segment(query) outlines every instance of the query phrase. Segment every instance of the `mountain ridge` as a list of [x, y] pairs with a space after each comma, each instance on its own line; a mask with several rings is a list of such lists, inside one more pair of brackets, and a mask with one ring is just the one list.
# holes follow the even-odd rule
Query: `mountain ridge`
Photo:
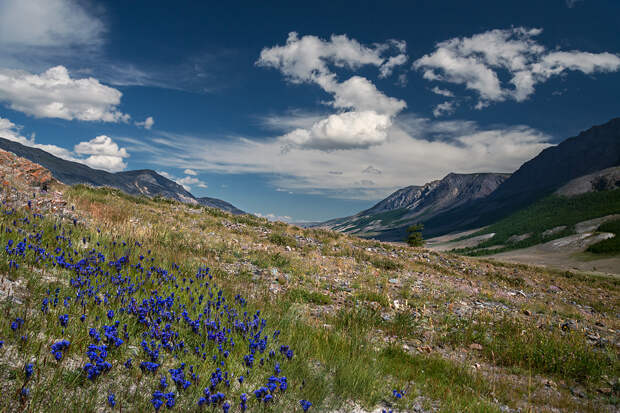
[[[441, 180], [430, 182], [422, 186], [414, 185], [399, 189], [367, 210], [348, 217], [329, 220], [319, 225], [341, 231], [388, 241], [400, 241], [406, 238], [406, 228], [414, 222], [424, 222], [424, 234], [427, 238], [484, 226], [496, 221], [552, 193], [571, 180], [608, 168], [620, 165], [620, 118], [614, 118], [603, 124], [593, 126], [575, 136], [566, 139], [557, 145], [544, 149], [536, 156], [522, 164], [514, 173], [510, 174], [491, 191], [481, 192], [481, 196], [464, 197], [462, 202], [444, 203], [443, 208], [425, 213], [407, 214], [407, 194], [426, 190], [454, 176], [459, 176], [463, 174], [449, 174]], [[383, 225], [387, 219], [389, 225]], [[356, 221], [358, 225], [351, 225]]]
[[221, 200], [207, 197], [197, 198], [181, 185], [165, 177], [150, 169], [143, 169], [118, 172], [114, 173], [96, 169], [80, 163], [66, 160], [53, 155], [41, 149], [31, 147], [0, 137], [0, 148], [40, 165], [49, 170], [55, 179], [68, 185], [87, 184], [94, 186], [108, 186], [119, 189], [131, 195], [159, 196], [187, 203], [197, 203], [205, 206], [219, 208], [237, 214], [245, 213], [231, 204]]
[[435, 215], [441, 212], [466, 203], [471, 200], [486, 196], [498, 187], [504, 181], [508, 178], [509, 174], [487, 172], [467, 174], [450, 173], [440, 180], [435, 180], [420, 186], [414, 185], [403, 188], [396, 191], [370, 208], [352, 216], [328, 221], [320, 225], [342, 231], [355, 233], [359, 235], [381, 231], [398, 226], [399, 221], [412, 221]]

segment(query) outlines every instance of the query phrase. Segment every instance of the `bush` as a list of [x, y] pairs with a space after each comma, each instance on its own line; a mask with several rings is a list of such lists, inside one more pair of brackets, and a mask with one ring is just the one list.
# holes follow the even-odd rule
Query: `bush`
[[422, 236], [423, 224], [414, 224], [407, 229], [408, 233], [407, 242], [409, 246], [419, 247], [424, 245], [424, 241]]

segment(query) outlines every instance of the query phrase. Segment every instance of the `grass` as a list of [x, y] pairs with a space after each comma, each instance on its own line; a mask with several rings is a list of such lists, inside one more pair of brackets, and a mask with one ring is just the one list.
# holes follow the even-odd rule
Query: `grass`
[[310, 291], [299, 288], [295, 288], [288, 291], [288, 296], [293, 302], [304, 303], [310, 303], [320, 305], [326, 305], [331, 303], [331, 298], [327, 295], [314, 291]]
[[592, 347], [587, 341], [583, 333], [576, 331], [564, 331], [556, 326], [550, 326], [549, 332], [528, 323], [507, 317], [496, 319], [484, 316], [474, 319], [453, 319], [448, 322], [449, 326], [448, 331], [440, 341], [454, 346], [468, 346], [474, 343], [482, 345], [482, 353], [488, 360], [505, 367], [518, 367], [526, 371], [531, 369], [534, 373], [547, 374], [555, 377], [570, 378], [582, 383], [598, 383], [602, 376], [617, 377], [620, 373], [620, 365], [617, 354], [607, 346], [601, 351], [592, 351]]
[[606, 239], [594, 244], [589, 246], [586, 251], [596, 254], [616, 254], [620, 253], [620, 220], [612, 220], [604, 223], [598, 227], [597, 231], [602, 232], [608, 232], [616, 235], [612, 238]]
[[362, 290], [356, 294], [356, 300], [364, 302], [372, 302], [377, 303], [384, 307], [389, 306], [389, 302], [387, 297], [383, 294], [378, 292], [366, 290]]
[[277, 233], [275, 232], [270, 234], [268, 238], [270, 242], [277, 245], [282, 246], [296, 247], [297, 245], [296, 239], [284, 233]]
[[[199, 266], [210, 266], [215, 281], [228, 298], [240, 294], [249, 299], [246, 309], [250, 315], [258, 309], [268, 322], [269, 332], [281, 330], [280, 340], [295, 349], [295, 357], [281, 367], [291, 383], [288, 392], [264, 411], [299, 411], [298, 399], [312, 400], [312, 411], [328, 411], [353, 401], [369, 410], [389, 404], [402, 411], [411, 411], [415, 402], [444, 411], [496, 412], [503, 403], [515, 407], [526, 391], [501, 380], [489, 379], [463, 362], [432, 354], [404, 352], [399, 343], [414, 337], [425, 345], [466, 346], [473, 341], [484, 345], [480, 357], [501, 367], [528, 369], [569, 380], [597, 382], [603, 375], [618, 377], [615, 354], [585, 346], [582, 336], [544, 330], [517, 320], [487, 324], [461, 323], [429, 319], [426, 310], [442, 309], [446, 300], [460, 299], [458, 294], [448, 291], [437, 297], [437, 286], [411, 293], [416, 277], [403, 281], [402, 297], [410, 300], [423, 316], [415, 321], [408, 310], [396, 312], [391, 320], [380, 316], [390, 309], [395, 286], [386, 284], [387, 272], [399, 272], [399, 280], [412, 271], [441, 274], [444, 284], [464, 275], [434, 259], [431, 263], [412, 262], [405, 250], [351, 238], [327, 230], [297, 230], [321, 243], [289, 253], [280, 249], [294, 239], [293, 229], [249, 216], [234, 217], [199, 208], [200, 214], [188, 214], [183, 204], [122, 196], [113, 191], [79, 187], [66, 190], [67, 199], [92, 219], [89, 224], [73, 226], [69, 220], [62, 224], [76, 251], [83, 236], [107, 246], [106, 256], [127, 254], [122, 239], [132, 246], [137, 241], [157, 259], [156, 265], [167, 269], [177, 262], [180, 274], [194, 274]], [[150, 411], [149, 394], [140, 389], [156, 389], [158, 378], [132, 371], [129, 375], [116, 368], [94, 384], [83, 377], [81, 359], [75, 367], [52, 368], [48, 345], [51, 338], [72, 337], [71, 356], [81, 354], [89, 340], [79, 323], [73, 324], [62, 334], [56, 316], [66, 311], [74, 322], [82, 313], [80, 306], [62, 307], [62, 298], [76, 293], [66, 282], [76, 274], [31, 259], [17, 270], [9, 270], [7, 259], [0, 260], [0, 273], [11, 279], [27, 280], [22, 305], [1, 304], [0, 337], [8, 342], [0, 352], [0, 386], [8, 396], [0, 400], [0, 410], [16, 410], [22, 402], [17, 392], [24, 380], [23, 363], [36, 359], [37, 381], [33, 383], [29, 408], [34, 411], [52, 403], [61, 411], [102, 410], [108, 390], [115, 392], [123, 410]], [[274, 268], [293, 273], [280, 296], [269, 292], [264, 280], [253, 281], [244, 264], [267, 269]], [[604, 288], [614, 292], [618, 285], [612, 280], [592, 281], [576, 273], [571, 279], [556, 274], [552, 275], [583, 288], [580, 294]], [[355, 275], [350, 284], [355, 286], [341, 307], [331, 294], [340, 287], [331, 278]], [[21, 314], [32, 333], [25, 344], [9, 328], [9, 322]], [[46, 316], [38, 310], [42, 297], [60, 287], [60, 303]], [[198, 396], [191, 387], [178, 398], [178, 409], [193, 410]], [[486, 278], [521, 287], [523, 276], [507, 275], [497, 269]], [[122, 347], [110, 352], [109, 359], [116, 366], [141, 348]], [[88, 306], [88, 323], [104, 322], [106, 314], [104, 305]], [[2, 246], [17, 233], [6, 233], [16, 216], [0, 216]], [[51, 219], [37, 223], [45, 229], [43, 243], [55, 244], [53, 225], [59, 222]], [[308, 308], [329, 305], [338, 309], [320, 316], [309, 316]], [[193, 294], [179, 290], [178, 299], [191, 310]], [[365, 252], [368, 246], [390, 250], [396, 255], [391, 257]], [[248, 381], [248, 390], [265, 379], [266, 371]], [[391, 396], [392, 389], [407, 390], [407, 396], [398, 401]], [[222, 221], [244, 226], [244, 231], [228, 231]], [[199, 367], [200, 375], [207, 380], [212, 370], [209, 365]], [[384, 343], [385, 334], [399, 337], [393, 345]], [[155, 286], [147, 284], [139, 297], [147, 297]], [[244, 367], [231, 362], [231, 370], [240, 375]], [[131, 324], [127, 315], [130, 332], [140, 332], [140, 325]], [[328, 256], [322, 256], [321, 247], [335, 248]], [[140, 252], [133, 247], [129, 256], [135, 260]], [[238, 397], [239, 390], [234, 385], [230, 397]], [[165, 283], [156, 286], [158, 290], [173, 288]], [[265, 244], [264, 229], [271, 231]], [[239, 245], [258, 245], [262, 247], [243, 248]], [[187, 341], [187, 348], [200, 343]], [[13, 351], [19, 349], [13, 363]], [[137, 276], [134, 268], [128, 274]], [[573, 406], [573, 410], [589, 410]]]
[[[616, 213], [620, 210], [620, 189], [610, 191], [592, 192], [571, 197], [565, 197], [554, 195], [544, 198], [525, 208], [489, 226], [482, 230], [461, 238], [457, 241], [485, 234], [496, 233], [493, 237], [473, 247], [453, 250], [457, 253], [474, 256], [491, 254], [516, 249], [524, 248], [575, 233], [574, 225], [583, 221]], [[528, 238], [515, 242], [508, 243], [508, 239], [514, 235], [531, 234]], [[547, 237], [543, 236], [543, 232], [560, 226], [566, 226], [566, 228]], [[502, 247], [490, 250], [494, 246]]]

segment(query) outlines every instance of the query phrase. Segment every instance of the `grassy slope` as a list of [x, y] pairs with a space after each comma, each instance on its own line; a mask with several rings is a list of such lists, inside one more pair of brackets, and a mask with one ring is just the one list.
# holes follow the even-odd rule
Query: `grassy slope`
[[[593, 192], [572, 197], [564, 197], [553, 195], [545, 198], [487, 227], [483, 230], [457, 240], [465, 239], [489, 233], [496, 233], [492, 238], [481, 243], [475, 247], [458, 250], [454, 252], [470, 255], [483, 255], [527, 247], [575, 233], [574, 225], [583, 221], [620, 212], [620, 189], [611, 191]], [[545, 231], [559, 226], [567, 226], [565, 230], [546, 237], [541, 234]], [[519, 242], [507, 243], [508, 239], [514, 235], [528, 234], [532, 234], [527, 238]], [[502, 245], [503, 247], [490, 250], [486, 248]]]
[[586, 251], [597, 254], [616, 254], [620, 253], [620, 220], [616, 220], [603, 223], [596, 231], [603, 232], [607, 232], [615, 234], [614, 238], [607, 239], [599, 242], [590, 246]]
[[[282, 367], [290, 383], [289, 391], [267, 410], [272, 411], [300, 411], [297, 400], [304, 398], [314, 402], [314, 411], [324, 411], [352, 400], [369, 407], [388, 404], [409, 411], [416, 402], [446, 411], [499, 411], [499, 405], [527, 407], [541, 405], [585, 411], [598, 411], [617, 402], [617, 392], [601, 400], [595, 389], [619, 377], [618, 356], [606, 344], [600, 349], [587, 344], [583, 332], [563, 333], [559, 329], [540, 330], [538, 324], [557, 325], [556, 317], [578, 317], [573, 309], [535, 299], [517, 304], [516, 313], [475, 312], [465, 318], [455, 318], [449, 304], [469, 299], [454, 280], [470, 279], [481, 293], [475, 300], [499, 301], [497, 284], [510, 288], [516, 283], [526, 292], [544, 287], [527, 285], [516, 273], [516, 267], [504, 270], [488, 266], [461, 274], [456, 268], [464, 264], [432, 254], [432, 260], [415, 250], [404, 247], [392, 251], [388, 245], [356, 239], [321, 230], [302, 230], [248, 216], [234, 217], [217, 210], [193, 207], [167, 201], [128, 197], [114, 190], [74, 187], [65, 194], [83, 215], [85, 224], [72, 228], [71, 239], [78, 243], [84, 236], [99, 240], [120, 255], [124, 253], [120, 244], [112, 248], [111, 241], [141, 242], [144, 250], [150, 250], [162, 268], [178, 262], [184, 274], [195, 274], [198, 267], [209, 265], [216, 281], [229, 298], [238, 293], [247, 298], [249, 313], [259, 308], [271, 331], [281, 329], [280, 341], [291, 345], [297, 355]], [[0, 410], [15, 410], [21, 403], [18, 392], [24, 381], [23, 364], [34, 359], [37, 373], [28, 383], [32, 390], [29, 406], [34, 411], [43, 410], [51, 403], [65, 411], [104, 409], [106, 393], [113, 391], [124, 410], [149, 410], [150, 392], [157, 387], [159, 377], [140, 374], [138, 369], [128, 373], [117, 364], [131, 356], [140, 359], [128, 344], [112, 354], [114, 369], [94, 384], [84, 379], [80, 364], [55, 368], [48, 349], [50, 338], [63, 338], [56, 320], [58, 315], [68, 311], [73, 321], [65, 335], [71, 335], [73, 344], [66, 357], [74, 360], [88, 341], [87, 330], [75, 320], [83, 310], [71, 306], [69, 311], [58, 306], [45, 315], [38, 308], [48, 289], [60, 288], [60, 298], [75, 291], [66, 284], [71, 272], [57, 269], [45, 270], [52, 277], [42, 278], [32, 257], [18, 270], [9, 270], [7, 256], [0, 263], [7, 279], [24, 281], [28, 288], [21, 306], [0, 302], [4, 316], [0, 321], [0, 339], [5, 339], [5, 347], [0, 350], [0, 382], [7, 397], [0, 399]], [[595, 318], [618, 330], [617, 322], [603, 315], [617, 313], [618, 283], [614, 280], [583, 278], [564, 281], [554, 273], [535, 272], [525, 278], [562, 286], [568, 294], [579, 293], [579, 301], [590, 306], [598, 305], [601, 287], [611, 295]], [[532, 396], [538, 392], [524, 381], [514, 379], [513, 373], [525, 377], [540, 374], [571, 385], [580, 383], [588, 395], [585, 400], [575, 400], [565, 387], [552, 396]], [[177, 399], [177, 408], [195, 409], [201, 386], [192, 386]], [[9, 328], [9, 322], [18, 316], [26, 317], [27, 345]], [[466, 363], [446, 350], [462, 351], [475, 342], [483, 345], [483, 352], [468, 354]], [[85, 309], [89, 320], [104, 318], [105, 308], [91, 305]], [[242, 390], [248, 391], [261, 382], [257, 377], [243, 389], [234, 387], [230, 394], [234, 404]], [[497, 366], [500, 372], [489, 373], [469, 366], [476, 361]], [[537, 320], [524, 319], [519, 310], [522, 305], [541, 313]], [[210, 365], [194, 360], [205, 380], [209, 377]], [[407, 396], [398, 401], [391, 396], [391, 389], [407, 389]], [[419, 351], [403, 351], [402, 344], [419, 343]], [[3, 229], [12, 225], [14, 217], [2, 215]], [[1, 232], [0, 245], [17, 234]], [[268, 278], [273, 268], [287, 277]], [[247, 267], [264, 271], [256, 279]], [[401, 300], [400, 310], [394, 311], [393, 299]], [[189, 296], [180, 292], [179, 301], [188, 303]], [[55, 221], [51, 216], [44, 224], [49, 230]], [[318, 242], [302, 244], [299, 237]], [[231, 368], [239, 374], [244, 370], [238, 365]], [[387, 281], [395, 278], [401, 280], [397, 286]], [[510, 369], [510, 374], [501, 374], [501, 369]], [[578, 318], [590, 322], [588, 314]], [[41, 242], [54, 244], [53, 238]], [[293, 245], [290, 253], [284, 247]]]

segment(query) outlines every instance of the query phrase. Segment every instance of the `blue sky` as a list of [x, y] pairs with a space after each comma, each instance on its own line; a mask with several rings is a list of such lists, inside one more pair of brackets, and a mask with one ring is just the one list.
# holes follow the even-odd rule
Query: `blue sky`
[[490, 1], [320, 2], [292, 7], [291, 2], [231, 3], [140, 1], [0, 0], [0, 136], [45, 149], [61, 157], [111, 171], [151, 168], [187, 186], [194, 195], [221, 198], [249, 212], [294, 221], [322, 220], [358, 212], [400, 187], [437, 180], [451, 172], [511, 172], [546, 147], [620, 115], [620, 2], [609, 0]]

